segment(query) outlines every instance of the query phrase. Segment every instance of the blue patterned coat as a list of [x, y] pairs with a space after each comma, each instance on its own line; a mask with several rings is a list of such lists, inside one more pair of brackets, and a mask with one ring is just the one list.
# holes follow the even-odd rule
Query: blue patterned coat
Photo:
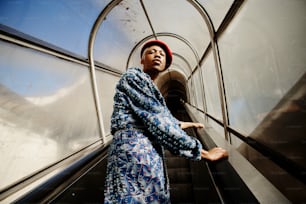
[[196, 139], [187, 135], [179, 126], [179, 121], [173, 117], [167, 107], [163, 97], [149, 76], [139, 68], [130, 68], [123, 74], [116, 87], [116, 93], [114, 97], [114, 109], [111, 121], [111, 132], [113, 135], [113, 140], [110, 146], [107, 168], [107, 174], [105, 184], [105, 198], [104, 203], [170, 203], [169, 186], [168, 179], [164, 162], [164, 147], [171, 151], [172, 153], [196, 160], [201, 160], [200, 152], [203, 145]]

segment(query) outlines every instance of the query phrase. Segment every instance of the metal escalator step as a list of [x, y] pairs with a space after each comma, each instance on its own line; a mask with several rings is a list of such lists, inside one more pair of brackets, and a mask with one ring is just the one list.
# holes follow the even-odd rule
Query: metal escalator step
[[165, 150], [165, 155], [167, 158], [169, 157], [176, 156], [172, 154], [169, 150]]
[[172, 183], [191, 183], [192, 181], [192, 176], [189, 168], [172, 168], [167, 170], [168, 172], [168, 176], [171, 184]]
[[172, 204], [183, 203], [194, 203], [194, 197], [192, 184], [171, 184], [170, 187], [170, 192], [171, 200]]
[[190, 165], [188, 159], [184, 158], [176, 157], [168, 157], [166, 158], [167, 168], [171, 169], [169, 168], [183, 168], [181, 167], [189, 168]]

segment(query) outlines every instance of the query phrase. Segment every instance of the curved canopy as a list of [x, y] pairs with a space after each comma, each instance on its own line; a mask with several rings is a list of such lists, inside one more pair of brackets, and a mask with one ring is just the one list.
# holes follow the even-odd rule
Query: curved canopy
[[0, 6], [2, 11], [0, 15], [0, 23], [17, 30], [32, 38], [43, 40], [46, 44], [51, 45], [73, 55], [80, 56], [87, 59], [90, 47], [89, 41], [93, 39], [93, 57], [96, 62], [109, 68], [121, 71], [125, 70], [127, 66], [139, 66], [139, 48], [143, 42], [151, 38], [157, 38], [164, 41], [169, 44], [174, 54], [174, 61], [171, 68], [180, 70], [189, 77], [192, 69], [196, 67], [209, 45], [211, 36], [216, 28], [220, 25], [222, 20], [228, 11], [233, 1], [220, 0], [211, 2], [208, 4], [204, 1], [181, 0], [177, 1], [169, 0], [128, 0], [103, 1], [91, 0], [85, 1], [79, 0], [67, 1], [63, 2], [59, 1], [48, 1], [33, 0], [29, 1], [1, 1]]

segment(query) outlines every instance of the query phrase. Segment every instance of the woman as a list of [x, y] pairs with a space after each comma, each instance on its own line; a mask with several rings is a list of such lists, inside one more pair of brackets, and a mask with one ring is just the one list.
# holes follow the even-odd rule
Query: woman
[[159, 73], [167, 69], [170, 65], [172, 61], [172, 54], [170, 49], [164, 42], [157, 40], [148, 41], [142, 48], [141, 53], [141, 63], [144, 69], [136, 68], [129, 68], [122, 76], [117, 85], [114, 100], [114, 110], [112, 115], [111, 128], [111, 132], [113, 135], [113, 140], [110, 146], [105, 187], [105, 198], [104, 203], [170, 203], [169, 186], [168, 180], [164, 163], [164, 146], [174, 154], [195, 160], [206, 159], [213, 161], [226, 157], [228, 152], [221, 148], [214, 148], [209, 151], [202, 150], [202, 144], [195, 138], [189, 136], [181, 129], [191, 127], [203, 127], [201, 123], [181, 122], [173, 117], [167, 107], [164, 99], [159, 91], [153, 82]]

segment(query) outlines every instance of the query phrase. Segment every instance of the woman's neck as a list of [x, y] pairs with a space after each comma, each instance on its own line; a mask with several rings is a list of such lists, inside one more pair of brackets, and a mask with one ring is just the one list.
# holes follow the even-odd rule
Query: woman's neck
[[145, 73], [149, 75], [152, 81], [153, 81], [158, 77], [159, 73], [159, 72], [153, 69], [152, 70], [148, 70], [144, 71]]

